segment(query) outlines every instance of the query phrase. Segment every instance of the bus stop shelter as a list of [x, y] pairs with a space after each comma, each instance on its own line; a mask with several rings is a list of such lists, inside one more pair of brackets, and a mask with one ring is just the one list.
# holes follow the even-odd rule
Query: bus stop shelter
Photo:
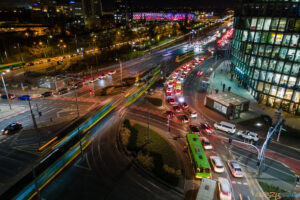
[[220, 92], [222, 93], [210, 94], [206, 95], [204, 102], [204, 105], [226, 116], [227, 119], [235, 119], [240, 118], [240, 114], [241, 112], [245, 112], [249, 110], [250, 100], [247, 99], [236, 94], [229, 92]]
[[201, 181], [201, 182], [197, 195], [196, 200], [214, 200], [215, 191], [217, 183], [217, 181], [215, 180], [204, 178]]

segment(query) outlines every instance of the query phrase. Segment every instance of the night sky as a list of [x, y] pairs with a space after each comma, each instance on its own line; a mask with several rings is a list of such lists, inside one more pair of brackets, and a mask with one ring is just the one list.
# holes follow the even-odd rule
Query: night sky
[[[234, 0], [133, 0], [133, 7], [138, 10], [140, 8], [158, 9], [163, 8], [179, 8], [190, 7], [195, 9], [200, 8], [231, 8]], [[27, 5], [25, 4], [29, 2], [29, 0], [0, 0], [0, 7], [13, 7], [23, 5]], [[102, 0], [103, 8], [106, 10], [111, 10], [113, 7], [113, 0]], [[66, 0], [61, 0], [64, 1]], [[81, 0], [76, 0], [79, 1]]]

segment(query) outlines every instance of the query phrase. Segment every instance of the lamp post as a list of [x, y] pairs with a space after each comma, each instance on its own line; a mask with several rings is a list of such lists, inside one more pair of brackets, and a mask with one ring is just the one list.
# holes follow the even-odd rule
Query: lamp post
[[116, 58], [116, 61], [119, 61], [120, 68], [120, 72], [121, 84], [121, 92], [122, 90], [122, 84], [123, 86], [122, 81], [122, 64], [121, 59]]
[[213, 84], [215, 73], [215, 71], [211, 66], [210, 71], [212, 71], [212, 76], [211, 89], [211, 95], [213, 92]]
[[[4, 72], [2, 72], [1, 75], [1, 77], [3, 85], [7, 99], [7, 100], [9, 104], [10, 110], [12, 109], [11, 106], [11, 101], [9, 96], [8, 93], [5, 82], [3, 75], [6, 73]], [[9, 72], [9, 71], [10, 70], [6, 71]]]

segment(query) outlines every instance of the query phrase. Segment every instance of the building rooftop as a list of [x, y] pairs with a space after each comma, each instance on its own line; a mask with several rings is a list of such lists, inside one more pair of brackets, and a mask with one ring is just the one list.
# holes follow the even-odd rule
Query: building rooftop
[[233, 93], [229, 92], [222, 92], [215, 94], [211, 94], [207, 95], [207, 98], [213, 99], [215, 101], [223, 105], [228, 107], [230, 105], [239, 105], [243, 103], [245, 103], [251, 101], [243, 97]]

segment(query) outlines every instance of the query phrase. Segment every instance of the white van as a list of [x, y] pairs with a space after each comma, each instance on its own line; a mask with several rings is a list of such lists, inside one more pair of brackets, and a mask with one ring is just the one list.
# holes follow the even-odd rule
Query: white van
[[232, 134], [236, 132], [236, 128], [234, 124], [231, 124], [227, 122], [222, 121], [219, 123], [215, 123], [214, 126], [215, 128], [223, 131], [228, 133], [232, 133]]

